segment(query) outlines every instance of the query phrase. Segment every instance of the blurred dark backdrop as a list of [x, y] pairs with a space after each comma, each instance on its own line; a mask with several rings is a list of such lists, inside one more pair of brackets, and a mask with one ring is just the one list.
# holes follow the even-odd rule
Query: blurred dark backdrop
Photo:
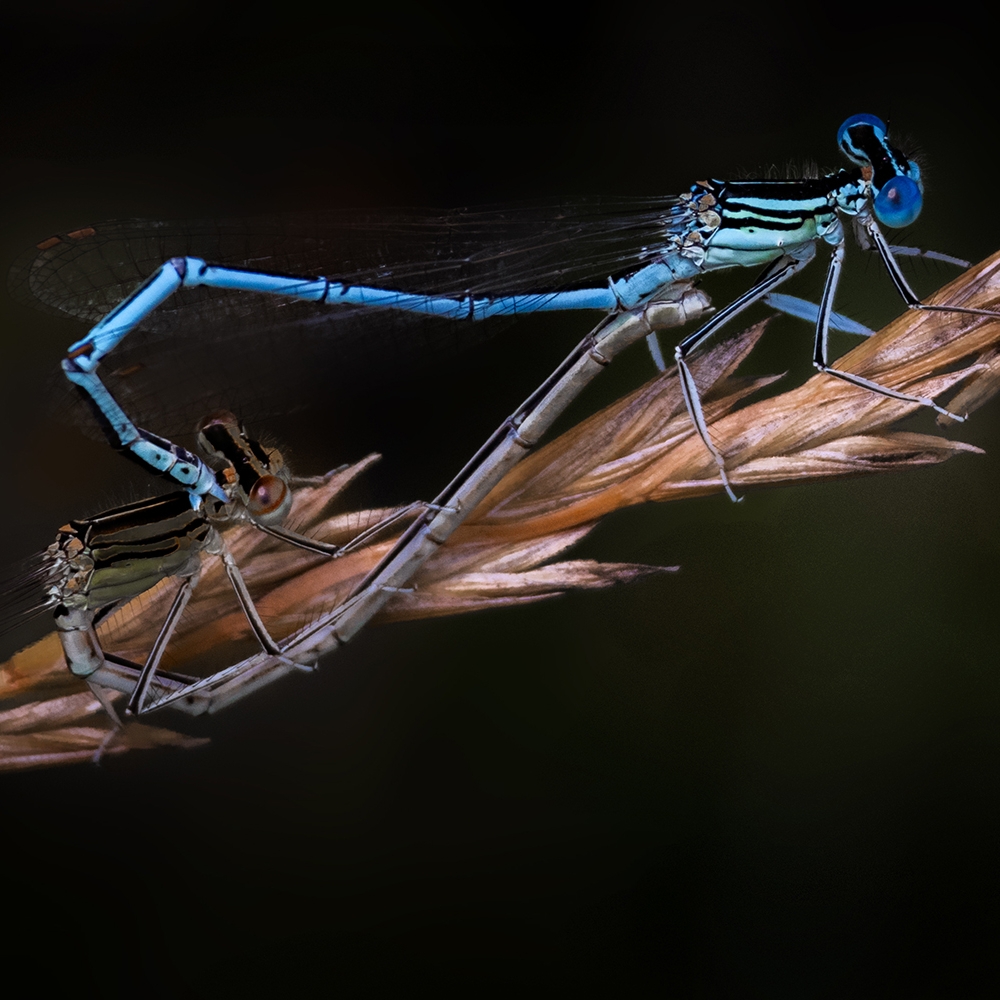
[[[995, 657], [1000, 433], [994, 404], [954, 434], [987, 450], [923, 472], [751, 493], [738, 508], [720, 498], [627, 512], [599, 528], [578, 555], [683, 565], [680, 575], [527, 609], [371, 630], [313, 677], [290, 680], [201, 727], [212, 747], [0, 778], [9, 971], [103, 995], [204, 996], [408, 986], [600, 985], [680, 996], [977, 996], [996, 953], [1000, 690]], [[875, 112], [925, 157], [927, 208], [904, 241], [978, 260], [999, 245], [994, 57], [981, 27], [830, 8], [820, 22], [783, 4], [734, 12], [683, 5], [583, 14], [559, 32], [543, 28], [535, 9], [500, 6], [461, 19], [422, 5], [314, 15], [292, 5], [106, 4], [4, 13], [0, 41], [0, 265], [45, 236], [111, 218], [207, 218], [349, 206], [464, 205], [533, 197], [680, 192], [693, 180], [812, 160], [836, 166], [835, 130], [848, 113]], [[316, 471], [378, 448], [386, 457], [371, 494], [385, 502], [429, 495], [582, 333], [576, 321], [517, 331], [406, 382], [325, 401], [329, 433], [291, 443], [303, 471]], [[12, 304], [0, 301], [0, 415], [7, 466], [0, 545], [5, 563], [45, 546], [59, 524], [147, 490], [126, 462], [46, 415], [50, 373], [79, 328]], [[843, 308], [876, 327], [899, 312], [885, 276], [855, 252], [844, 281]], [[808, 375], [809, 329], [780, 321], [752, 361], [756, 370]], [[595, 405], [650, 374], [639, 351], [585, 405]], [[421, 422], [458, 415], [462, 428], [427, 452]], [[910, 273], [924, 294], [953, 276], [946, 268], [916, 266]], [[707, 290], [722, 302], [750, 275], [713, 279]], [[797, 291], [815, 293], [818, 270]]]

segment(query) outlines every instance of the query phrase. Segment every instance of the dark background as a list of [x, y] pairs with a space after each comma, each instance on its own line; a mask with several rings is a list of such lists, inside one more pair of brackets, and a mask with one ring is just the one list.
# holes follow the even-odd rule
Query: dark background
[[[987, 993], [996, 956], [1000, 690], [995, 662], [1000, 431], [994, 404], [954, 435], [988, 450], [932, 470], [751, 493], [738, 508], [719, 498], [626, 511], [600, 527], [577, 555], [682, 565], [681, 575], [523, 609], [369, 630], [312, 678], [291, 679], [203, 726], [212, 747], [0, 778], [7, 974], [102, 995], [205, 996], [404, 986], [653, 988], [675, 996], [973, 996]], [[290, 7], [103, 4], [83, 15], [49, 5], [3, 21], [0, 54], [0, 266], [46, 235], [113, 218], [208, 218], [339, 206], [464, 205], [533, 197], [678, 192], [703, 175], [726, 176], [809, 159], [834, 167], [836, 127], [858, 110], [878, 114], [925, 156], [927, 207], [904, 241], [978, 260], [998, 248], [995, 54], [982, 25], [935, 24], [832, 7], [819, 23], [778, 4], [734, 16], [722, 7], [584, 12], [562, 32], [543, 29], [535, 8], [478, 8], [466, 21], [420, 6], [314, 16]], [[573, 321], [518, 329], [404, 384], [388, 385], [377, 374], [325, 405], [328, 431], [292, 445], [303, 471], [317, 471], [377, 448], [387, 456], [371, 493], [386, 502], [430, 495], [585, 329]], [[149, 489], [122, 460], [45, 415], [49, 375], [79, 328], [2, 301], [3, 560], [43, 548], [58, 525]], [[854, 252], [844, 282], [843, 309], [876, 327], [899, 311], [885, 277]], [[756, 370], [808, 375], [809, 329], [780, 322], [752, 361]], [[585, 405], [593, 406], [651, 373], [638, 351]], [[923, 294], [954, 273], [932, 266], [910, 269]], [[723, 303], [749, 275], [713, 278], [706, 290]], [[445, 438], [424, 428], [458, 415], [460, 426]], [[796, 289], [813, 295], [820, 269]]]

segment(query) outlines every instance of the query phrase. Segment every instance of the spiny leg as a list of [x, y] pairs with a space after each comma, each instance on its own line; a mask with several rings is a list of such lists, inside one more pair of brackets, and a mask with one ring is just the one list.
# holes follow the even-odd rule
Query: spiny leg
[[685, 405], [696, 429], [706, 447], [716, 462], [725, 491], [733, 502], [740, 502], [730, 484], [726, 473], [724, 457], [711, 440], [697, 387], [686, 359], [709, 337], [730, 320], [763, 298], [772, 290], [787, 280], [804, 267], [812, 260], [815, 252], [812, 244], [808, 244], [800, 257], [782, 256], [768, 267], [749, 290], [715, 315], [708, 323], [679, 343], [674, 351]]
[[92, 693], [112, 722], [112, 728], [108, 731], [94, 751], [91, 757], [92, 764], [99, 764], [105, 752], [123, 730], [123, 724], [106, 689], [92, 679], [87, 679], [87, 685]]
[[892, 252], [893, 248], [889, 245], [873, 217], [867, 216], [860, 220], [859, 225], [869, 238], [876, 249], [894, 285], [908, 307], [915, 310], [954, 313], [1000, 318], [1000, 313], [988, 310], [957, 306], [926, 304], [921, 302], [906, 280]]
[[[811, 301], [781, 293], [771, 293], [763, 299], [767, 305], [781, 313], [806, 321], [815, 328], [819, 318], [819, 306]], [[914, 247], [891, 245], [888, 248], [894, 258], [907, 257], [935, 261], [966, 269], [971, 266], [970, 261], [935, 251], [927, 251]], [[858, 336], [871, 337], [875, 331], [845, 315], [831, 311], [829, 319], [829, 329]], [[855, 216], [854, 233], [859, 247], [866, 252], [875, 251], [876, 247], [864, 224]]]
[[[903, 257], [916, 257], [948, 264], [963, 269], [967, 269], [972, 266], [970, 261], [936, 251], [922, 250], [918, 248], [896, 245], [890, 245], [890, 250], [894, 258]], [[866, 249], [872, 249], [869, 247], [862, 247]]]
[[136, 715], [142, 714], [148, 691], [159, 665], [164, 651], [197, 584], [200, 574], [196, 573], [183, 581], [173, 601], [128, 702], [126, 713]]
[[[956, 415], [940, 406], [931, 398], [900, 392], [855, 374], [830, 367], [828, 363], [828, 351], [829, 319], [844, 260], [844, 242], [840, 241], [831, 256], [819, 310], [814, 343], [813, 364], [820, 371], [854, 385], [887, 397], [931, 408], [939, 413], [961, 422], [966, 417]], [[907, 292], [915, 300], [914, 294], [906, 283], [893, 259], [893, 266]], [[889, 259], [892, 260], [891, 254], [883, 240]], [[890, 276], [895, 274], [890, 268]]]
[[257, 640], [264, 652], [300, 670], [311, 671], [312, 667], [285, 656], [279, 644], [272, 638], [258, 612], [240, 571], [234, 559], [220, 536], [215, 546], [209, 550], [220, 557], [228, 578], [243, 612]]
[[268, 632], [258, 612], [237, 564], [220, 537], [214, 552], [220, 556], [227, 575], [243, 611], [262, 649], [272, 655], [280, 655], [281, 651], [278, 645]]
[[88, 678], [86, 682], [91, 692], [109, 717], [116, 729], [122, 728], [123, 724], [107, 693], [107, 689], [100, 684]]
[[341, 557], [358, 548], [397, 523], [430, 511], [441, 511], [441, 506], [421, 501], [417, 501], [400, 508], [362, 531], [343, 545], [338, 545], [314, 539], [284, 527], [264, 524], [256, 521], [252, 522], [257, 529], [269, 535], [301, 549], [336, 558]]

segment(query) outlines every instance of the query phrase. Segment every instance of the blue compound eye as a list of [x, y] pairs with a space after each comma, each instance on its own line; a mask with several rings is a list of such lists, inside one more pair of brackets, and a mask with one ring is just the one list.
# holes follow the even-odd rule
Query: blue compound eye
[[885, 123], [876, 116], [868, 114], [856, 114], [845, 120], [838, 130], [837, 140], [838, 146], [843, 146], [847, 134], [847, 130], [854, 126], [861, 124], [866, 124], [881, 132], [883, 136], [888, 135], [888, 129]]
[[909, 177], [901, 175], [893, 178], [882, 186], [874, 200], [874, 212], [879, 221], [892, 228], [901, 228], [909, 225], [918, 217], [922, 208], [922, 193], [917, 183]]

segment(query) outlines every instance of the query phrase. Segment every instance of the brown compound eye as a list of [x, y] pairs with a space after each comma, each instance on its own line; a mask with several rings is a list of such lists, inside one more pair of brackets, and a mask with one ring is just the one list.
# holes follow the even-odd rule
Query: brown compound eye
[[289, 491], [286, 483], [278, 477], [271, 475], [266, 475], [259, 478], [249, 494], [247, 508], [251, 516], [258, 517], [273, 513], [280, 508], [285, 501]]

